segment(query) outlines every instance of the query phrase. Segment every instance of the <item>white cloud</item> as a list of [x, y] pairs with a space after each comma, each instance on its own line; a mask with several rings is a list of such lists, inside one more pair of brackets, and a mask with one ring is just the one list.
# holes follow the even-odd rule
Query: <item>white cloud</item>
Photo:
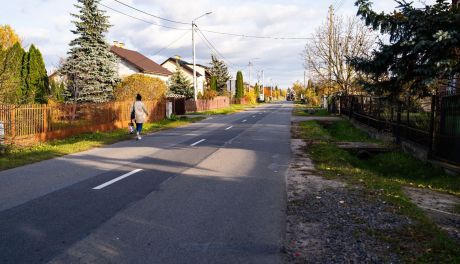
[[[328, 6], [336, 1], [331, 0], [319, 1], [289, 0], [259, 0], [251, 1], [237, 0], [233, 1], [215, 0], [173, 0], [169, 1], [159, 0], [120, 0], [149, 12], [176, 20], [185, 21], [187, 25], [166, 24], [173, 27], [191, 28], [191, 19], [211, 10], [212, 14], [196, 21], [200, 28], [218, 31], [250, 35], [308, 37], [321, 22], [326, 18]], [[70, 13], [77, 11], [73, 6], [75, 0], [18, 0], [5, 3], [0, 11], [0, 24], [11, 24], [19, 33], [27, 44], [32, 43], [36, 44], [44, 54], [47, 67], [50, 69], [57, 65], [59, 58], [65, 56], [70, 41], [74, 36], [69, 32], [73, 28]], [[247, 65], [250, 58], [261, 58], [254, 61], [254, 81], [256, 70], [265, 69], [267, 79], [272, 78], [274, 82], [286, 87], [295, 81], [303, 79], [302, 61], [299, 55], [306, 42], [302, 40], [291, 40], [287, 41], [256, 39], [226, 36], [205, 32], [206, 36], [225, 57], [235, 65], [235, 70], [240, 69], [244, 70], [247, 79]], [[118, 40], [126, 43], [127, 47], [151, 56], [181, 36], [185, 32], [167, 29], [141, 22], [109, 10], [110, 20], [113, 25], [107, 37], [109, 41]], [[159, 63], [168, 56], [180, 55], [187, 60], [191, 58], [191, 33], [153, 58]], [[132, 10], [111, 0], [103, 0], [102, 3], [129, 14], [152, 22], [164, 24], [165, 22]], [[197, 62], [206, 64], [210, 59], [210, 50], [197, 35]], [[345, 0], [344, 4], [338, 12], [343, 15], [355, 15], [354, 0]], [[377, 1], [375, 8], [379, 10], [392, 10], [395, 5], [394, 1]]]

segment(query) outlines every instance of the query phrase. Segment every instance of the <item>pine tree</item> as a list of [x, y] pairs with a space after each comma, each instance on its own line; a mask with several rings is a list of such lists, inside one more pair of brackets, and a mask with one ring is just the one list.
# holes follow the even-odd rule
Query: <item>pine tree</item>
[[388, 96], [395, 101], [401, 100], [400, 95], [407, 94], [418, 96], [424, 96], [431, 92], [431, 88], [440, 80], [447, 80], [460, 73], [460, 55], [458, 47], [460, 46], [460, 35], [458, 30], [460, 23], [459, 9], [451, 7], [451, 2], [446, 0], [438, 0], [434, 5], [428, 5], [423, 8], [414, 7], [412, 2], [398, 1], [399, 6], [397, 11], [388, 14], [373, 12], [370, 0], [357, 0], [358, 13], [368, 25], [388, 36], [389, 42], [380, 41], [377, 48], [372, 52], [371, 56], [351, 58], [350, 64], [358, 69], [366, 78], [361, 80], [361, 84], [371, 93]]
[[217, 88], [218, 86], [217, 81], [217, 77], [215, 76], [211, 76], [210, 85], [211, 90], [216, 91], [217, 93], [218, 88]]
[[28, 52], [24, 54], [22, 62], [22, 82], [21, 101], [24, 103], [47, 103], [47, 98], [50, 93], [49, 88], [49, 82], [46, 69], [44, 61], [40, 51], [32, 44]]
[[194, 90], [192, 82], [184, 75], [179, 64], [177, 63], [176, 67], [176, 71], [172, 74], [169, 80], [169, 88], [172, 93], [185, 96], [188, 100], [189, 99], [194, 97]]
[[239, 71], [237, 72], [236, 85], [236, 98], [240, 98], [244, 97], [244, 88], [243, 75], [241, 71]]
[[213, 76], [217, 77], [217, 90], [219, 94], [225, 94], [227, 90], [227, 83], [230, 79], [231, 77], [228, 71], [228, 68], [224, 61], [219, 60], [215, 55], [211, 55], [211, 67], [209, 68], [209, 72], [211, 76]]
[[78, 4], [74, 5], [79, 9], [79, 14], [71, 14], [76, 19], [74, 22], [76, 29], [71, 32], [79, 37], [70, 42], [71, 49], [68, 53], [68, 57], [61, 70], [62, 73], [66, 74], [69, 81], [67, 88], [70, 96], [66, 99], [76, 102], [105, 102], [113, 99], [113, 88], [117, 84], [118, 80], [116, 65], [117, 60], [114, 54], [110, 52], [110, 46], [105, 40], [105, 35], [110, 27], [108, 19], [104, 12], [98, 8], [99, 0], [78, 0]]

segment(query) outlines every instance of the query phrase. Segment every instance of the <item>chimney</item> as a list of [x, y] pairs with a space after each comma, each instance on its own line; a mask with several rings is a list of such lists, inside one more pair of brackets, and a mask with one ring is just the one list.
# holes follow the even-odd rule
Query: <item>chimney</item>
[[117, 41], [113, 41], [113, 46], [121, 48], [124, 48], [124, 43], [122, 42]]

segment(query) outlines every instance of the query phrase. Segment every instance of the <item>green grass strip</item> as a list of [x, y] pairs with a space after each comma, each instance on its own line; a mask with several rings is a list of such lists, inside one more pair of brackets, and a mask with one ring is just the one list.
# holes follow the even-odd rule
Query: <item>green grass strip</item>
[[[86, 133], [65, 139], [46, 142], [27, 147], [13, 147], [7, 150], [6, 153], [0, 156], [0, 170], [5, 170], [65, 155], [79, 152], [125, 140], [132, 139], [134, 136], [127, 133], [127, 129], [119, 129], [114, 131], [104, 132]], [[179, 127], [205, 119], [201, 117], [196, 117], [196, 118], [173, 120], [165, 120], [157, 122], [144, 124], [143, 133], [151, 133], [159, 131]]]
[[190, 113], [188, 114], [193, 115], [226, 115], [234, 113], [243, 111], [248, 108], [253, 108], [257, 106], [255, 105], [249, 105], [237, 104], [233, 104], [229, 106], [230, 107], [219, 109], [206, 111]]

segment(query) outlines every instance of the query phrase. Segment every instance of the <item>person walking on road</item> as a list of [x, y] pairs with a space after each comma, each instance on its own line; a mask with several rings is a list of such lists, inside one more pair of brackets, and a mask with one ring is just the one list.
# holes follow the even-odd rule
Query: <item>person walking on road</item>
[[132, 110], [134, 113], [135, 120], [137, 133], [137, 140], [141, 140], [141, 131], [142, 133], [143, 124], [146, 120], [148, 115], [148, 112], [143, 102], [142, 101], [142, 97], [139, 93], [138, 95], [137, 93], [136, 100], [133, 105]]

